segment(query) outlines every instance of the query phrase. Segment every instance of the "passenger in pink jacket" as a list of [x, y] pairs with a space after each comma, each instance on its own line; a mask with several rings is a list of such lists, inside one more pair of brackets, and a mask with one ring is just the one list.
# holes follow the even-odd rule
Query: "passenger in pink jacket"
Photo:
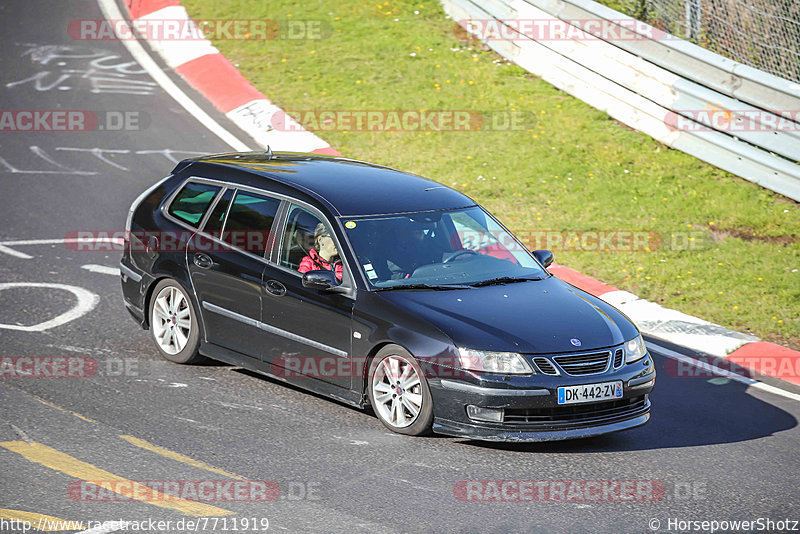
[[329, 270], [334, 271], [336, 277], [341, 283], [342, 277], [343, 266], [338, 256], [338, 251], [326, 227], [321, 222], [315, 227], [314, 238], [314, 247], [308, 250], [308, 254], [301, 261], [298, 268], [299, 273], [304, 273], [314, 270]]

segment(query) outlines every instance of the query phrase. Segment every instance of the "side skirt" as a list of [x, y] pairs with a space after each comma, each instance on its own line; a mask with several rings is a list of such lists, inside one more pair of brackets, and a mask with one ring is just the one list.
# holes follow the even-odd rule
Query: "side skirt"
[[275, 369], [267, 363], [248, 357], [236, 352], [211, 343], [202, 342], [199, 349], [200, 354], [209, 358], [250, 370], [288, 384], [322, 395], [351, 406], [363, 409], [368, 403], [361, 393], [339, 387], [315, 378], [306, 376], [290, 378], [274, 374]]

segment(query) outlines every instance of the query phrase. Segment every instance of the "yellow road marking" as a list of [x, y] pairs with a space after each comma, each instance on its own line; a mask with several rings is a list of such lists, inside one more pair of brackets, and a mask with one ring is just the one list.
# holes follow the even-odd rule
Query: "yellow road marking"
[[136, 446], [177, 461], [202, 469], [231, 478], [239, 480], [245, 480], [245, 478], [225, 471], [198, 460], [196, 460], [165, 448], [150, 443], [144, 440], [128, 435], [120, 435], [119, 437]]
[[[167, 495], [94, 466], [40, 443], [19, 441], [0, 442], [0, 446], [18, 454], [30, 461], [79, 479], [90, 482], [95, 481], [103, 481], [116, 482], [122, 484], [109, 484], [107, 489], [131, 499], [169, 509], [175, 510], [186, 515], [195, 516], [221, 516], [233, 514], [233, 512], [203, 503], [188, 501]], [[152, 496], [146, 500], [135, 498], [142, 495]]]
[[91, 423], [97, 424], [97, 421], [95, 421], [70, 410], [64, 408], [42, 399], [36, 396], [34, 397], [38, 402], [66, 413], [68, 413], [78, 418]]
[[30, 523], [32, 527], [43, 527], [35, 530], [56, 531], [64, 531], [81, 530], [85, 528], [82, 523], [75, 521], [69, 521], [43, 514], [7, 509], [0, 509], [0, 518], [9, 521], [15, 521], [21, 523], [26, 522]]

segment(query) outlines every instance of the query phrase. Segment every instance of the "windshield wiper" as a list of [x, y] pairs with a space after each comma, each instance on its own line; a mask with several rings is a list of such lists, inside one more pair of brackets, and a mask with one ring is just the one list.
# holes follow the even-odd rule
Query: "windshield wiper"
[[384, 287], [379, 287], [374, 290], [377, 291], [399, 290], [403, 289], [420, 289], [441, 290], [464, 289], [471, 289], [473, 285], [440, 285], [432, 284], [416, 283], [414, 284], [409, 284]]
[[511, 277], [508, 276], [504, 277], [500, 277], [477, 282], [470, 284], [473, 287], [478, 287], [492, 285], [496, 285], [508, 283], [524, 282], [529, 281], [542, 280], [542, 277]]

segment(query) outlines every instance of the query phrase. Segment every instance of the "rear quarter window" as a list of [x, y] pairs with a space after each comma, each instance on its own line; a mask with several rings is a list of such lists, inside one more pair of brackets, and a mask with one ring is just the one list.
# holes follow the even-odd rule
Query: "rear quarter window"
[[168, 210], [169, 214], [193, 227], [197, 228], [215, 196], [222, 188], [214, 185], [200, 183], [188, 182], [174, 198]]

